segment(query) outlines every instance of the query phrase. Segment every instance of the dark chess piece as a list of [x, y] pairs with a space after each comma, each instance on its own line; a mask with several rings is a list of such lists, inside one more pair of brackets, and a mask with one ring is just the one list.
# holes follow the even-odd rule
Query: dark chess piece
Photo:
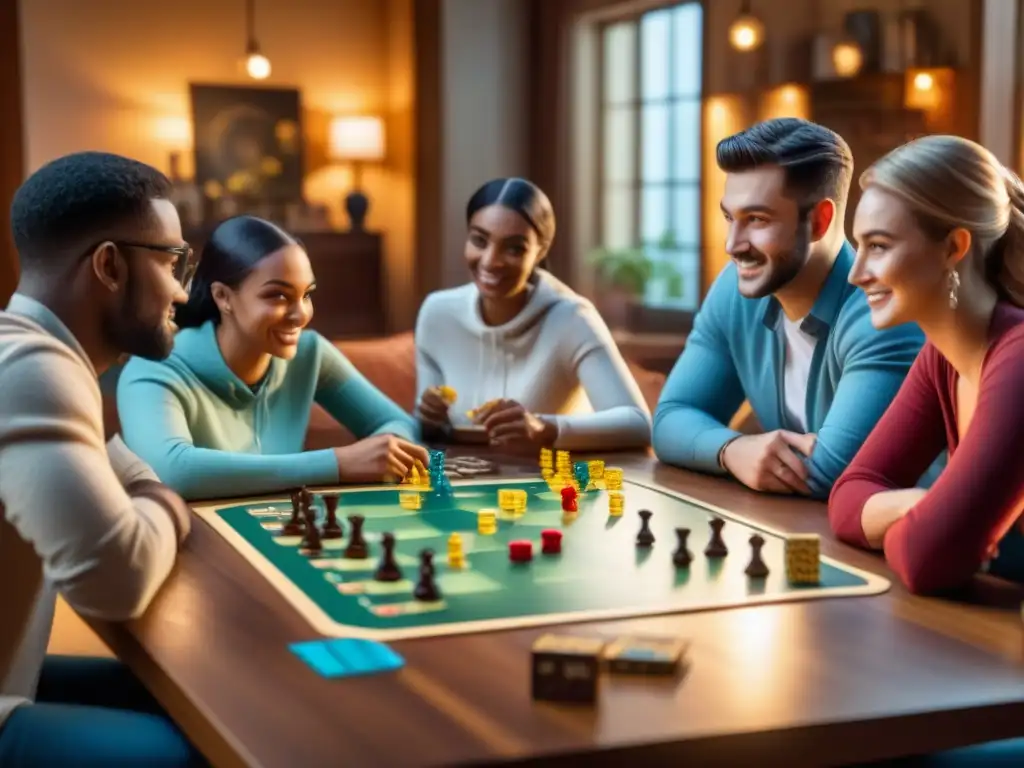
[[762, 556], [762, 551], [765, 541], [763, 537], [756, 533], [751, 536], [750, 541], [752, 552], [751, 560], [745, 571], [747, 576], [753, 578], [764, 578], [769, 574], [769, 570]]
[[728, 553], [728, 549], [722, 536], [722, 532], [725, 522], [722, 518], [715, 517], [710, 520], [710, 526], [712, 534], [711, 539], [704, 552], [707, 557], [712, 558], [725, 557]]
[[686, 528], [675, 528], [677, 539], [677, 548], [673, 555], [673, 562], [675, 566], [681, 568], [688, 567], [692, 561], [692, 554], [688, 548], [688, 537], [690, 533], [690, 529]]
[[440, 600], [441, 596], [438, 588], [434, 579], [433, 551], [429, 549], [425, 549], [420, 552], [420, 573], [419, 580], [414, 589], [414, 599], [426, 602], [434, 602]]
[[349, 542], [344, 552], [344, 557], [348, 559], [364, 559], [368, 557], [368, 547], [362, 531], [364, 520], [362, 515], [355, 514], [348, 517], [350, 528], [350, 537]]
[[343, 537], [343, 528], [341, 524], [337, 519], [336, 512], [340, 496], [336, 493], [331, 493], [322, 495], [326, 511], [326, 517], [322, 531], [322, 537], [325, 539], [339, 539]]
[[642, 522], [640, 530], [637, 535], [636, 544], [639, 547], [648, 547], [652, 546], [655, 540], [654, 534], [650, 529], [649, 525], [652, 514], [651, 510], [640, 510], [638, 514]]
[[382, 539], [382, 553], [380, 562], [375, 574], [375, 580], [383, 582], [393, 582], [402, 580], [402, 573], [397, 563], [394, 552], [395, 546], [395, 538], [392, 533], [388, 532], [383, 534]]
[[300, 494], [296, 491], [291, 494], [291, 502], [292, 506], [290, 519], [283, 525], [279, 534], [281, 536], [294, 536], [303, 534], [305, 526], [303, 515], [303, 509]]
[[322, 550], [322, 544], [320, 532], [316, 524], [315, 513], [311, 506], [306, 506], [304, 510], [306, 523], [304, 536], [299, 545], [300, 551], [310, 556], [317, 556], [321, 554]]

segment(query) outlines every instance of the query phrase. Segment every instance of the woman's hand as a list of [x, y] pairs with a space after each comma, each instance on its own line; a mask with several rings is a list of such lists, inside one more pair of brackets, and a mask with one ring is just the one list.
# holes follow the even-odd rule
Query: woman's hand
[[508, 399], [500, 399], [487, 405], [476, 414], [475, 421], [483, 426], [487, 434], [491, 445], [506, 448], [534, 448], [552, 445], [557, 438], [557, 426], [553, 420], [547, 420], [528, 411], [518, 402]]
[[432, 427], [443, 429], [450, 426], [449, 401], [441, 387], [432, 387], [424, 391], [417, 409], [421, 422]]

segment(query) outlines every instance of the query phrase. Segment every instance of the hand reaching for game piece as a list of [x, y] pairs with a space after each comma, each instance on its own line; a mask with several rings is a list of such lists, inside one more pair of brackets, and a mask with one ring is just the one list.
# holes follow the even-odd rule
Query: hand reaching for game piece
[[417, 460], [423, 466], [429, 466], [429, 455], [427, 450], [421, 446], [407, 441], [394, 435], [384, 434], [363, 439], [351, 445], [334, 449], [339, 469], [339, 477], [342, 482], [395, 482], [407, 476]]
[[764, 434], [745, 436], [736, 439], [726, 447], [722, 457], [723, 465], [736, 479], [753, 490], [786, 494], [793, 493], [810, 495], [811, 491], [807, 484], [808, 471], [803, 459], [810, 456], [816, 441], [816, 435], [795, 433], [784, 430], [778, 430]]
[[475, 421], [483, 426], [487, 434], [491, 445], [512, 449], [532, 449], [538, 446], [552, 445], [557, 437], [557, 427], [554, 422], [547, 421], [528, 411], [518, 402], [508, 399], [499, 399], [487, 405], [476, 414]]
[[444, 387], [432, 387], [425, 390], [421, 398], [418, 408], [420, 419], [424, 424], [439, 428], [447, 427], [450, 423], [449, 410], [449, 400], [445, 396]]

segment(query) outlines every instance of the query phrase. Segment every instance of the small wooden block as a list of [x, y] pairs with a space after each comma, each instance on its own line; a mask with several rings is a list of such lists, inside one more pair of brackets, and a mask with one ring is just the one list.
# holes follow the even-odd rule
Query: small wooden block
[[820, 584], [820, 537], [814, 534], [787, 535], [785, 545], [785, 561], [787, 577], [787, 581], [792, 584]]
[[647, 638], [626, 636], [617, 639], [608, 645], [601, 654], [611, 673], [647, 675], [672, 675], [678, 671], [689, 645], [689, 641], [678, 639]]
[[532, 646], [532, 695], [534, 699], [562, 703], [590, 704], [596, 701], [600, 676], [600, 657], [606, 641], [596, 638], [566, 635], [546, 634], [539, 638]]

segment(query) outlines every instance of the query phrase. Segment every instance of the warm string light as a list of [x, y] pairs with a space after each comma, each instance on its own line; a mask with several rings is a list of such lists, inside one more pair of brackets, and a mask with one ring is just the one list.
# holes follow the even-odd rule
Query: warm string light
[[752, 13], [750, 6], [750, 0], [743, 0], [739, 14], [730, 26], [729, 31], [729, 39], [732, 46], [739, 51], [752, 51], [760, 46], [764, 38], [764, 26], [760, 19]]
[[764, 26], [757, 17], [747, 14], [742, 14], [734, 21], [729, 30], [729, 39], [734, 48], [741, 51], [748, 51], [756, 49], [762, 43], [764, 32]]
[[271, 65], [269, 59], [260, 52], [259, 45], [255, 36], [254, 0], [248, 0], [246, 6], [247, 40], [247, 48], [246, 71], [251, 78], [259, 80], [266, 79], [271, 73]]

